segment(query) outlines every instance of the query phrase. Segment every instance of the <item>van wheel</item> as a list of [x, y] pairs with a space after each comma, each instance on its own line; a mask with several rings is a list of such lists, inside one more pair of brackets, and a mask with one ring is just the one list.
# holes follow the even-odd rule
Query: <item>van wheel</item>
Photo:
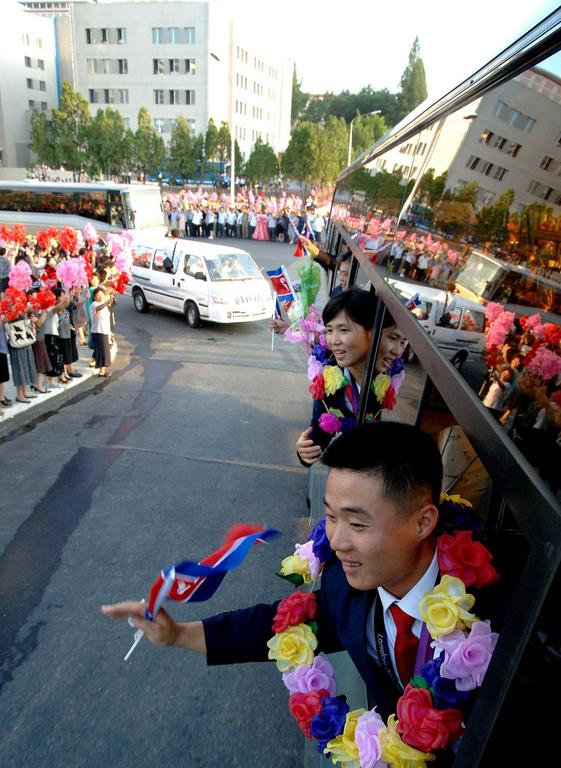
[[144, 313], [148, 312], [149, 305], [141, 289], [136, 289], [133, 294], [133, 302], [136, 310], [140, 313]]
[[458, 370], [461, 370], [462, 367], [467, 358], [468, 354], [466, 350], [462, 349], [455, 353], [451, 360], [452, 365]]
[[198, 328], [201, 324], [200, 314], [197, 305], [193, 302], [188, 302], [185, 306], [185, 315], [187, 323], [191, 328]]

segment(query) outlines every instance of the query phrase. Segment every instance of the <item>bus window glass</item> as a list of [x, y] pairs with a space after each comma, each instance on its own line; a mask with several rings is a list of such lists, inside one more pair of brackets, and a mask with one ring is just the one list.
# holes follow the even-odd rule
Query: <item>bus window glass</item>
[[[456, 279], [457, 284], [464, 287], [473, 293], [480, 297], [487, 298], [488, 289], [495, 285], [497, 279], [500, 275], [502, 270], [500, 266], [495, 264], [490, 260], [476, 253], [472, 253], [468, 260]], [[497, 298], [496, 301], [502, 301]]]
[[133, 266], [147, 268], [149, 268], [153, 253], [153, 248], [139, 246], [134, 250], [132, 254], [133, 262]]
[[74, 197], [76, 208], [76, 213], [83, 217], [100, 221], [107, 221], [106, 200], [106, 193], [102, 192], [84, 192], [80, 191], [74, 193]]
[[72, 191], [65, 191], [57, 192], [50, 190], [39, 190], [36, 194], [36, 206], [34, 210], [41, 212], [52, 214], [75, 214], [75, 204]]
[[485, 317], [483, 312], [478, 312], [470, 309], [464, 308], [461, 321], [460, 329], [466, 331], [484, 333], [485, 329]]

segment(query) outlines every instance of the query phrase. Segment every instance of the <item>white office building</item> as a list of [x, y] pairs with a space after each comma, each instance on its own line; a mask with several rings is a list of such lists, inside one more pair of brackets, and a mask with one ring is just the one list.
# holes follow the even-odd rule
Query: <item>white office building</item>
[[9, 0], [2, 2], [2, 43], [0, 50], [0, 166], [6, 168], [26, 168], [30, 162], [29, 139], [30, 117], [33, 109], [49, 113], [52, 108], [58, 106], [58, 88], [55, 53], [55, 29], [53, 19], [30, 15], [18, 4]]
[[262, 31], [257, 42], [244, 34], [245, 24], [237, 26], [231, 15], [236, 12], [235, 5], [218, 0], [57, 0], [49, 2], [22, 0], [23, 5], [36, 14], [51, 13], [55, 15], [59, 43], [58, 64], [62, 79], [69, 79], [88, 101], [92, 113], [107, 106], [118, 109], [131, 129], [136, 130], [138, 110], [146, 106], [165, 140], [169, 140], [174, 122], [180, 114], [186, 118], [196, 134], [205, 133], [210, 117], [218, 127], [223, 120], [233, 127], [242, 153], [247, 157], [258, 138], [272, 146], [276, 152], [286, 149], [289, 139], [293, 62], [275, 51], [274, 40], [268, 40]]

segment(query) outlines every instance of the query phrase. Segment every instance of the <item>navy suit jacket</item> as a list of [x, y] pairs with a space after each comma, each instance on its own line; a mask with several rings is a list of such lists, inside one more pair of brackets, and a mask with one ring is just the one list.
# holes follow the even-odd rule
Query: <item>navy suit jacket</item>
[[[318, 596], [318, 650], [327, 653], [347, 650], [366, 686], [368, 692], [369, 706], [376, 706], [381, 716], [385, 719], [395, 711], [397, 700], [402, 692], [389, 676], [367, 653], [367, 619], [376, 591], [369, 592], [356, 590], [349, 585], [339, 561], [334, 555], [326, 564], [323, 571]], [[266, 661], [268, 657], [267, 641], [273, 636], [272, 624], [278, 602], [271, 605], [260, 604], [249, 608], [217, 615], [203, 621], [207, 648], [207, 661], [209, 665], [259, 661]]]

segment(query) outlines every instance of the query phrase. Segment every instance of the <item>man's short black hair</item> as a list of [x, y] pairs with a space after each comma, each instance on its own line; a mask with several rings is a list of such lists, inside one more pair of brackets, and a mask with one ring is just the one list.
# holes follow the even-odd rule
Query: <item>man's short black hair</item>
[[[373, 326], [376, 310], [378, 300], [374, 293], [358, 288], [353, 286], [347, 290], [337, 293], [328, 300], [321, 315], [325, 326], [337, 315], [342, 311], [354, 322], [362, 326], [367, 330], [371, 330]], [[383, 327], [389, 327], [396, 324], [389, 312], [385, 312]]]
[[339, 265], [346, 262], [350, 261], [352, 257], [352, 253], [350, 249], [348, 249], [339, 255], [338, 255], [336, 259], [337, 264]]
[[420, 493], [428, 489], [435, 507], [439, 505], [443, 473], [441, 456], [436, 442], [427, 434], [412, 425], [394, 422], [379, 422], [360, 425], [346, 432], [331, 442], [321, 457], [321, 462], [331, 468], [348, 470], [370, 474], [382, 480], [384, 496], [405, 512]]

